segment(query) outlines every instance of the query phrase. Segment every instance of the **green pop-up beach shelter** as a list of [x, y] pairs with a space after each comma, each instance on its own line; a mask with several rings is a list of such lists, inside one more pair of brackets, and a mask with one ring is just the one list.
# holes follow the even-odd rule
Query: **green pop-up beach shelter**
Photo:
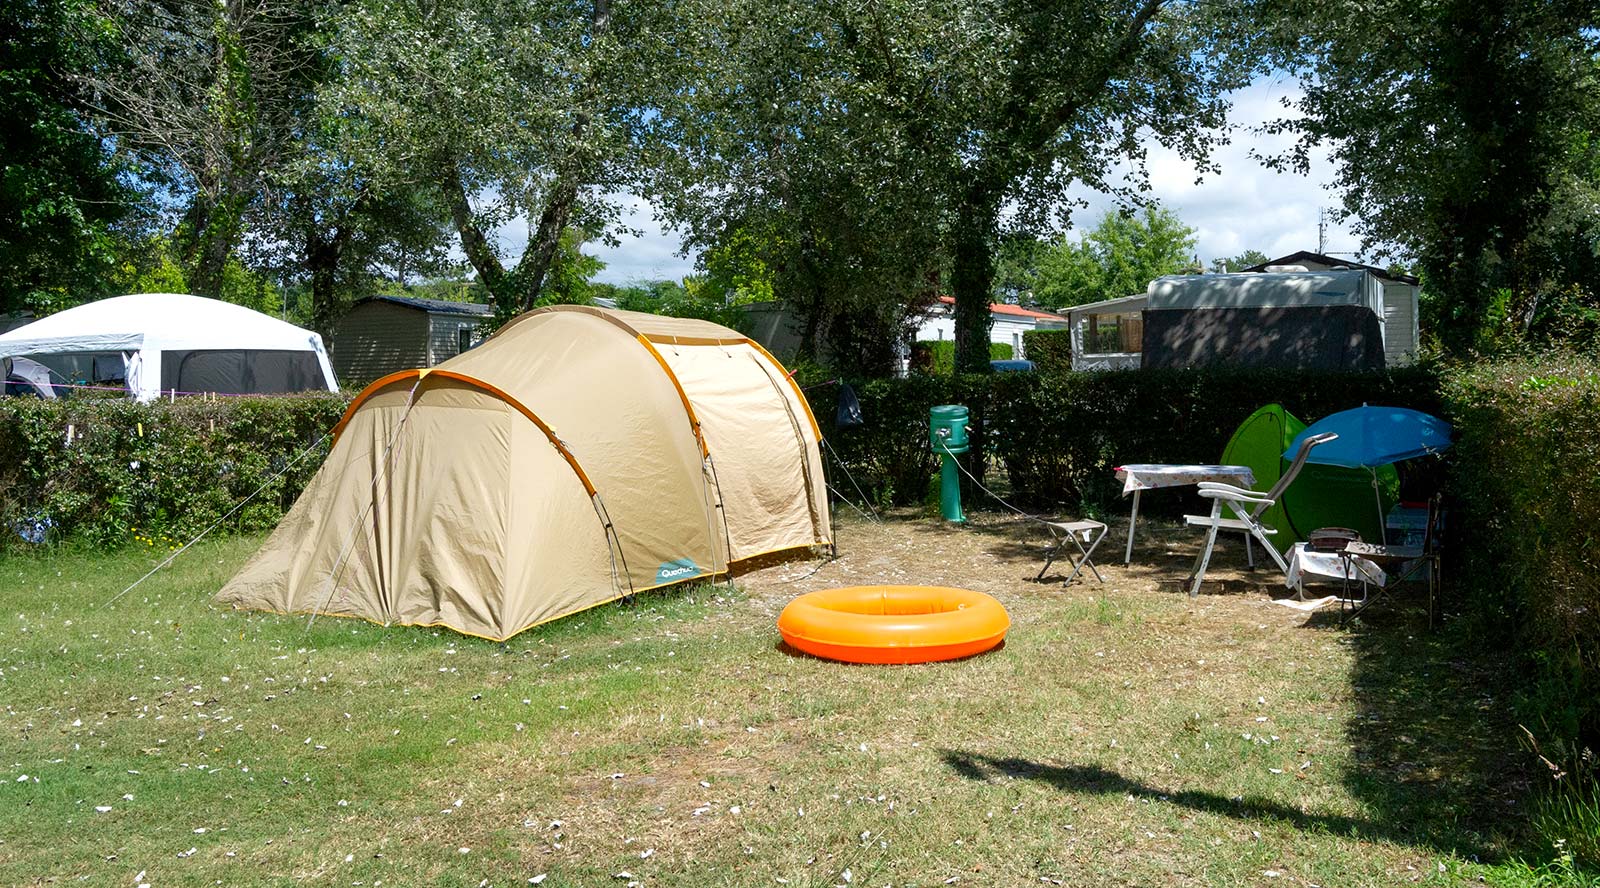
[[[1382, 540], [1382, 530], [1373, 511], [1373, 475], [1365, 470], [1308, 463], [1277, 504], [1263, 514], [1263, 524], [1278, 530], [1272, 540], [1282, 552], [1320, 527], [1346, 527], [1360, 532], [1364, 540]], [[1257, 488], [1264, 490], [1275, 484], [1289, 465], [1282, 455], [1298, 434], [1308, 426], [1277, 403], [1260, 408], [1243, 421], [1225, 447], [1221, 459], [1222, 464], [1250, 466], [1255, 476]], [[1391, 464], [1375, 470], [1382, 512], [1386, 514], [1398, 495], [1398, 473]]]

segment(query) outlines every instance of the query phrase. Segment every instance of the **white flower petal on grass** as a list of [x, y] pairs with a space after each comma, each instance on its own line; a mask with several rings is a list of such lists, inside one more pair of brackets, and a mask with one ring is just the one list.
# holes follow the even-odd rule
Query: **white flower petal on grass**
[[529, 878], [527, 883], [536, 885], [542, 883], [547, 878], [547, 874], [541, 873]]
[[639, 857], [642, 859], [646, 859], [654, 855], [656, 849], [648, 848], [640, 853]]
[[112, 807], [107, 805], [108, 806], [96, 806], [95, 810], [100, 813], [107, 813], [112, 811]]
[[470, 853], [471, 847], [463, 846], [458, 848], [458, 853], [463, 855]]

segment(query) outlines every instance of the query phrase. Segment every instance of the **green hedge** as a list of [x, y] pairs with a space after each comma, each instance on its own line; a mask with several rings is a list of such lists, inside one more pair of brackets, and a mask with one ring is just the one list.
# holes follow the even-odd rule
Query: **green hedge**
[[1051, 375], [1072, 372], [1071, 335], [1069, 329], [1044, 329], [1023, 332], [1023, 347], [1026, 357], [1036, 364], [1038, 372]]
[[859, 500], [854, 485], [877, 507], [918, 503], [926, 497], [939, 460], [929, 447], [928, 425], [929, 408], [941, 404], [963, 404], [970, 408], [972, 448], [981, 453], [985, 410], [989, 403], [988, 392], [994, 378], [1027, 374], [963, 375], [959, 376], [915, 374], [903, 379], [876, 379], [854, 384], [866, 424], [856, 428], [838, 429], [834, 426], [838, 388], [815, 390], [809, 395], [831, 452], [827, 455], [828, 476], [833, 487], [850, 500]]
[[[905, 379], [868, 381], [857, 388], [867, 425], [829, 435], [850, 472], [876, 503], [907, 504], [921, 500], [937, 464], [926, 443], [928, 407], [944, 403], [964, 404], [971, 410], [974, 449], [1005, 468], [1015, 500], [1037, 508], [1091, 514], [1122, 509], [1120, 489], [1111, 472], [1115, 465], [1136, 462], [1215, 462], [1237, 425], [1258, 407], [1275, 400], [1306, 421], [1365, 403], [1401, 406], [1437, 413], [1440, 408], [1438, 374], [1429, 367], [1417, 367], [1370, 373], [1343, 373], [1267, 370], [1148, 370], [1083, 373], [1015, 373], [950, 377], [915, 375]], [[835, 400], [818, 398], [819, 418], [830, 419]], [[1154, 509], [1182, 507], [1177, 500], [1151, 503]]]
[[[1367, 373], [1355, 373], [1256, 369], [1137, 370], [1058, 374], [1042, 373], [1029, 378], [995, 378], [987, 439], [1003, 462], [1017, 497], [1034, 503], [1090, 513], [1120, 509], [1121, 492], [1111, 469], [1123, 463], [1215, 463], [1237, 426], [1259, 407], [1275, 401], [1306, 422], [1365, 403], [1408, 407], [1434, 413], [1440, 409], [1438, 373], [1426, 366]], [[1182, 503], [1157, 499], [1152, 508]]]
[[1520, 714], [1537, 734], [1600, 748], [1600, 524], [1600, 363], [1576, 359], [1478, 366], [1449, 376], [1444, 391], [1448, 413], [1458, 431], [1451, 487], [1457, 507], [1453, 530], [1454, 570], [1447, 570], [1453, 595], [1460, 594], [1483, 635], [1524, 654], [1532, 675]]
[[[323, 437], [339, 419], [348, 401], [343, 395], [321, 395], [233, 398], [210, 401], [194, 398], [143, 405], [122, 399], [74, 399], [55, 401], [18, 397], [0, 398], [0, 497], [0, 548], [20, 545], [23, 533], [44, 525], [47, 540], [76, 539], [101, 548], [133, 543], [150, 546], [180, 545], [212, 524], [278, 472], [289, 469], [228, 521], [227, 528], [236, 531], [259, 531], [273, 527], [319, 467], [330, 445]], [[321, 438], [319, 445], [290, 467], [294, 458]], [[70, 425], [74, 440], [66, 443]]]
[[[920, 340], [912, 344], [910, 367], [926, 373], [948, 376], [954, 372], [954, 342], [946, 340]], [[1011, 344], [991, 342], [989, 346], [989, 360], [1009, 360], [1015, 356]]]

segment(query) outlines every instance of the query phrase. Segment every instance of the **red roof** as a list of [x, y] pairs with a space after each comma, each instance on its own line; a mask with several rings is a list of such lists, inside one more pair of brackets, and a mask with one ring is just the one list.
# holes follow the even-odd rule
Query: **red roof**
[[[1031, 310], [1014, 305], [1001, 303], [990, 303], [990, 310], [992, 314], [1055, 320], [1063, 320], [1063, 316], [1058, 314]], [[948, 296], [939, 296], [939, 301], [946, 305], [954, 305], [954, 297]]]

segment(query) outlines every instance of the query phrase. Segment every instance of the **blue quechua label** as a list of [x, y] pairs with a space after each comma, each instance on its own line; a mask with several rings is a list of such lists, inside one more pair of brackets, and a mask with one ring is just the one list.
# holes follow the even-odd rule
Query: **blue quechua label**
[[691, 558], [682, 558], [661, 563], [655, 580], [659, 583], [668, 583], [686, 579], [697, 576], [703, 572]]

